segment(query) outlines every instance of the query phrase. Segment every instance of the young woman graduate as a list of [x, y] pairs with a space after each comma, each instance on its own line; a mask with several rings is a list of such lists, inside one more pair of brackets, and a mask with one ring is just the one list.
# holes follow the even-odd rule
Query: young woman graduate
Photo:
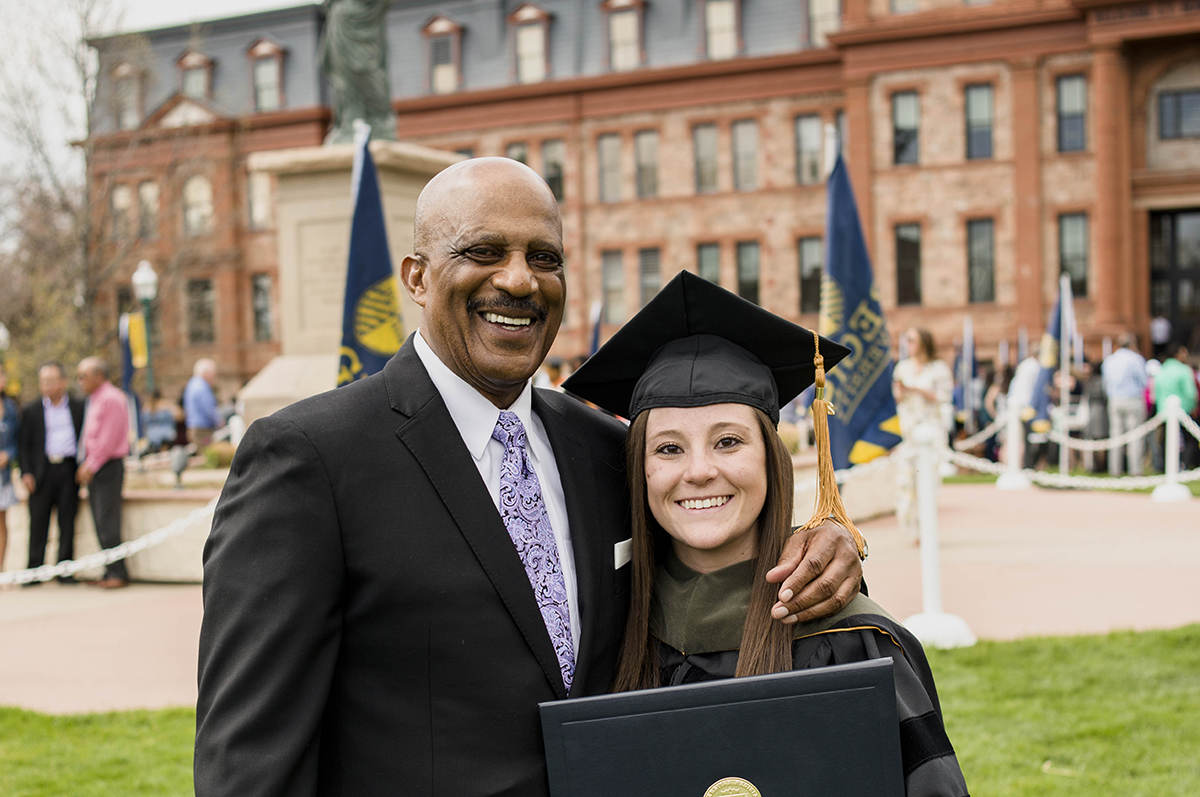
[[814, 404], [822, 469], [818, 510], [807, 528], [831, 518], [851, 528], [865, 557], [865, 545], [841, 508], [828, 451], [823, 364], [834, 365], [850, 351], [782, 319], [686, 271], [674, 279], [563, 385], [565, 389], [631, 421], [626, 447], [633, 520], [633, 596], [614, 692], [816, 667], [890, 657], [893, 661], [907, 795], [965, 796], [968, 790], [944, 727], [932, 674], [918, 639], [863, 593], [838, 614], [815, 623], [788, 625], [769, 619], [775, 588], [764, 579], [793, 527], [793, 472], [791, 458], [776, 432], [780, 408], [816, 380], [819, 398]]

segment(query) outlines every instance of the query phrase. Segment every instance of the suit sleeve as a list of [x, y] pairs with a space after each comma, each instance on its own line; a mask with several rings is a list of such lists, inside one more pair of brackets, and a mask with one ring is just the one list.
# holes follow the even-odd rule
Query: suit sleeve
[[199, 649], [197, 724], [194, 767], [196, 797], [259, 797], [316, 794], [321, 721], [332, 681], [341, 631], [342, 546], [335, 501], [325, 467], [314, 445], [293, 422], [269, 417], [253, 424], [239, 447], [217, 509], [204, 554], [204, 614]]

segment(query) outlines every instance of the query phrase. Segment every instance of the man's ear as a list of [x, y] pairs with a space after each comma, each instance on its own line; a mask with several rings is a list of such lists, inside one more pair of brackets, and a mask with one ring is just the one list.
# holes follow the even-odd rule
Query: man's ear
[[426, 283], [425, 279], [428, 267], [427, 261], [418, 254], [409, 254], [402, 260], [400, 272], [400, 280], [409, 295], [415, 303], [423, 308], [425, 304]]

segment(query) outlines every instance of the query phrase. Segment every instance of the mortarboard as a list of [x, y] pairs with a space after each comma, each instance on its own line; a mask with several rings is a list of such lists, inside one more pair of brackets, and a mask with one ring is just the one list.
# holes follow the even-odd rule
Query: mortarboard
[[[643, 410], [659, 407], [694, 407], [722, 403], [742, 403], [761, 409], [778, 424], [779, 409], [815, 381], [815, 334], [695, 275], [682, 271], [564, 383], [563, 388], [613, 413], [633, 419]], [[829, 368], [849, 354], [849, 349], [820, 337], [820, 352]]]
[[616, 414], [633, 419], [642, 411], [656, 407], [696, 407], [722, 403], [741, 403], [763, 410], [777, 425], [780, 408], [813, 383], [817, 388], [812, 412], [818, 457], [818, 489], [814, 515], [801, 529], [813, 528], [829, 517], [850, 530], [862, 558], [866, 558], [866, 542], [847, 514], [838, 491], [830, 450], [827, 416], [834, 409], [824, 395], [825, 372], [850, 353], [849, 349], [779, 317], [738, 296], [689, 272], [681, 272], [561, 385], [564, 389]]

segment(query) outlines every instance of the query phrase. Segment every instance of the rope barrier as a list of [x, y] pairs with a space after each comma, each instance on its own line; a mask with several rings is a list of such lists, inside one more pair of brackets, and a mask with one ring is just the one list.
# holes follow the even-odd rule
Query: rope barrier
[[1004, 424], [1007, 420], [1005, 415], [1002, 414], [989, 425], [972, 436], [954, 442], [954, 449], [961, 451], [966, 451], [984, 442], [997, 433], [1002, 432]]
[[1101, 440], [1089, 440], [1061, 435], [1059, 431], [1053, 429], [1045, 433], [1048, 439], [1060, 445], [1064, 445], [1071, 449], [1083, 451], [1106, 451], [1118, 448], [1152, 431], [1165, 422], [1165, 413], [1154, 416], [1138, 426], [1119, 435]]
[[[1112, 477], [1076, 476], [1025, 469], [1020, 472], [1032, 482], [1049, 487], [1110, 490], [1139, 490], [1157, 486], [1166, 483], [1166, 475], [1127, 477]], [[1001, 464], [960, 452], [949, 452], [949, 458], [952, 463], [974, 471], [998, 475], [1005, 473], [1005, 467]], [[1200, 481], [1200, 468], [1178, 474], [1178, 482]]]
[[194, 523], [213, 514], [217, 503], [215, 498], [207, 504], [194, 510], [184, 517], [178, 518], [167, 525], [136, 539], [80, 558], [34, 568], [0, 573], [0, 585], [42, 582], [58, 577], [72, 575], [89, 568], [108, 565], [159, 544], [188, 530]]

